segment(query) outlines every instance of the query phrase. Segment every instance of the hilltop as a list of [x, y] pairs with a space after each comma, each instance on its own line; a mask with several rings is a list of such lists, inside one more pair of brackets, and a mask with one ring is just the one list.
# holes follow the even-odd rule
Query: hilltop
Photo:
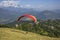
[[15, 29], [7, 28], [0, 28], [0, 40], [60, 40], [60, 38], [56, 38], [45, 36], [44, 36], [37, 34], [29, 32], [30, 33], [26, 34], [25, 31]]

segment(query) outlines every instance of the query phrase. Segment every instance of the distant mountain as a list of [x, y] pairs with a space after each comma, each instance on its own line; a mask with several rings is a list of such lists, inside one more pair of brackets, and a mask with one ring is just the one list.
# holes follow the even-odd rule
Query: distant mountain
[[34, 9], [33, 8], [29, 9], [23, 8], [19, 8], [9, 7], [7, 8], [0, 8], [0, 24], [9, 23], [14, 21], [20, 16], [26, 13], [32, 14], [32, 15], [36, 16], [37, 19], [44, 19], [42, 20], [51, 19], [60, 19], [60, 10], [49, 10], [37, 11]]
[[60, 13], [52, 11], [46, 10], [41, 12], [40, 11], [39, 16], [43, 17], [40, 19], [44, 18], [42, 19], [60, 19]]
[[[14, 19], [15, 21], [16, 15], [17, 14], [14, 12], [7, 10], [0, 8], [0, 23], [5, 23], [12, 22]], [[14, 13], [15, 13], [14, 15], [13, 13]], [[10, 21], [10, 20], [11, 20], [12, 21]]]
[[55, 9], [54, 12], [59, 13], [60, 13], [60, 9]]
[[16, 20], [18, 16], [19, 17], [21, 15], [23, 15], [25, 13], [30, 13], [28, 12], [33, 10], [29, 9], [31, 10], [27, 9], [24, 9], [18, 8], [8, 7], [10, 8], [0, 8], [0, 24], [8, 23]]

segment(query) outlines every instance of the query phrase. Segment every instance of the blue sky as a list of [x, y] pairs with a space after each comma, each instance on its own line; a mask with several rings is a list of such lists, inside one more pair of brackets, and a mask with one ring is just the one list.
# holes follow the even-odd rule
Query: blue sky
[[[19, 3], [18, 3], [21, 7], [26, 8], [33, 8], [42, 9], [46, 9], [44, 10], [49, 9], [60, 9], [60, 0], [8, 0], [11, 1], [19, 1]], [[0, 0], [0, 3], [2, 3], [2, 1], [9, 1], [7, 0]], [[13, 2], [16, 3], [18, 2]], [[15, 6], [15, 5], [14, 4], [14, 6]]]

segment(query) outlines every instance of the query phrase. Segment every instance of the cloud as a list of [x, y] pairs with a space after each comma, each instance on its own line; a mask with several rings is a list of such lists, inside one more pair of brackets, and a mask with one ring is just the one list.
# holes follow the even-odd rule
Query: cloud
[[41, 5], [36, 5], [35, 7], [43, 10], [47, 10], [56, 9], [60, 9], [60, 5], [56, 4], [39, 4]]
[[25, 7], [32, 7], [30, 6], [32, 5], [29, 4], [25, 5]]
[[4, 1], [21, 1], [19, 0], [1, 0]]
[[8, 7], [12, 6], [13, 7], [20, 7], [20, 1], [1, 1], [0, 3], [0, 7]]
[[58, 4], [43, 4], [45, 3], [37, 4], [32, 4], [34, 3], [30, 4], [26, 4], [25, 2], [25, 4], [21, 2], [23, 1], [20, 0], [3, 0], [5, 1], [0, 1], [0, 7], [10, 7], [11, 5], [11, 7], [24, 8], [34, 8], [43, 10], [47, 10], [48, 8], [48, 10], [55, 9], [60, 9], [60, 5]]
[[25, 8], [31, 8], [31, 5], [29, 4], [27, 4], [22, 6]]
[[0, 3], [0, 7], [11, 7], [22, 8], [31, 8], [31, 5], [29, 4], [22, 5], [20, 4], [20, 0], [19, 1], [15, 0], [16, 1], [12, 0], [4, 0], [6, 1], [1, 1]]
[[26, 5], [20, 5], [21, 8], [31, 8], [33, 7], [29, 4], [24, 4]]

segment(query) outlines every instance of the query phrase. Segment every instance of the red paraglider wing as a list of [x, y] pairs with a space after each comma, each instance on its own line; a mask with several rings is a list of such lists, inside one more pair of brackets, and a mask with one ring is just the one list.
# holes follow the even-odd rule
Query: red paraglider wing
[[17, 21], [18, 21], [25, 16], [20, 16]]
[[17, 21], [18, 21], [22, 18], [25, 17], [29, 17], [30, 18], [35, 22], [37, 22], [37, 20], [35, 16], [29, 14], [25, 14], [21, 16], [20, 16]]
[[37, 22], [37, 20], [34, 16], [30, 15], [27, 17], [31, 18], [34, 22]]

